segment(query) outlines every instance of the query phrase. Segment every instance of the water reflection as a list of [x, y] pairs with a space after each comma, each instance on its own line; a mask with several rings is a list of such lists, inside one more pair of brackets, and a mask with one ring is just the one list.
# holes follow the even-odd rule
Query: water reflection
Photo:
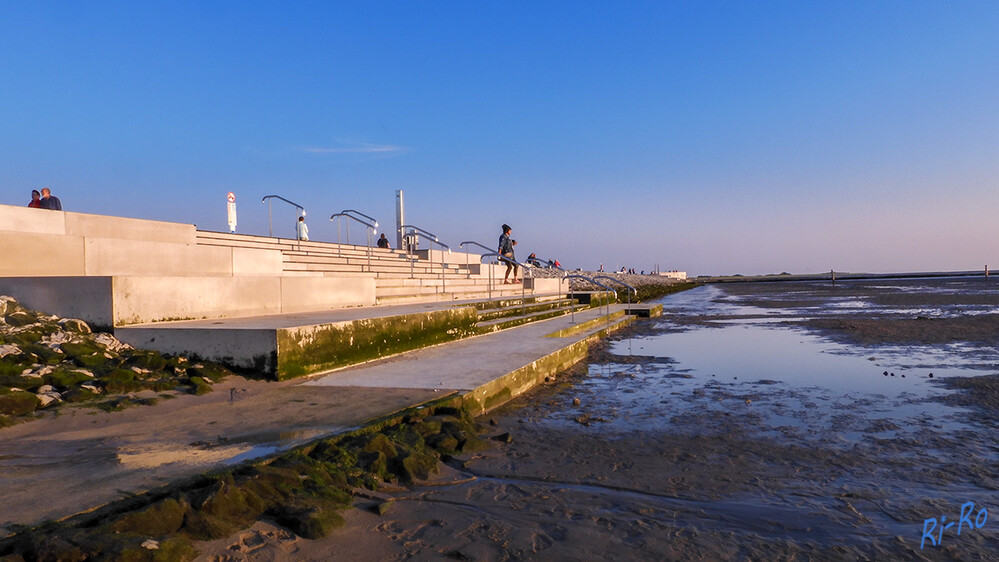
[[[773, 433], [822, 432], [845, 445], [867, 438], [894, 437], [904, 433], [916, 434], [923, 428], [964, 431], [963, 410], [933, 400], [947, 392], [932, 381], [952, 376], [981, 374], [968, 365], [961, 345], [941, 346], [860, 348], [828, 340], [797, 327], [790, 322], [825, 314], [873, 314], [912, 311], [911, 304], [884, 298], [885, 287], [893, 287], [888, 293], [926, 293], [930, 301], [943, 293], [956, 300], [981, 301], [999, 296], [989, 284], [985, 294], [974, 293], [984, 286], [976, 281], [945, 280], [936, 288], [931, 281], [848, 285], [835, 288], [798, 284], [781, 288], [766, 286], [761, 294], [731, 294], [721, 287], [706, 286], [662, 299], [667, 316], [659, 320], [662, 333], [615, 342], [609, 350], [615, 355], [629, 357], [629, 361], [591, 365], [585, 388], [600, 399], [605, 414], [596, 419], [604, 430], [621, 430], [683, 422], [683, 417], [706, 411], [721, 411], [756, 421], [763, 431]], [[942, 302], [917, 308], [934, 315], [952, 314], [952, 306]], [[571, 411], [569, 421], [582, 423]], [[681, 322], [696, 317], [706, 322]]]

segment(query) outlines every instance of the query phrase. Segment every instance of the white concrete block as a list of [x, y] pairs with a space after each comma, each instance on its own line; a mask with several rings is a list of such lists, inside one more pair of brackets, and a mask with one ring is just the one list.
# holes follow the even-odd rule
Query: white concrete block
[[[0, 276], [64, 276], [83, 275], [85, 271], [84, 238], [41, 233], [0, 231]], [[30, 211], [42, 213], [41, 209], [27, 209]], [[48, 211], [55, 214], [63, 214], [56, 211]]]
[[65, 234], [72, 235], [99, 238], [122, 239], [133, 241], [142, 241], [165, 242], [184, 244], [194, 244], [196, 240], [196, 230], [195, 225], [111, 216], [76, 213], [65, 213]]
[[119, 276], [142, 275], [177, 276], [230, 276], [232, 272], [232, 253], [228, 248], [159, 242], [126, 240], [88, 237], [86, 241], [86, 275], [112, 275]]
[[284, 265], [282, 255], [279, 250], [232, 247], [232, 275], [236, 276], [243, 275], [264, 275], [277, 276], [282, 274]]
[[9, 231], [23, 233], [36, 233], [58, 235], [66, 234], [65, 221], [66, 213], [58, 211], [5, 205], [0, 205], [0, 231]]
[[277, 277], [171, 277], [149, 276], [123, 276], [114, 278], [114, 320], [116, 326], [172, 320], [216, 318], [268, 314], [277, 314], [281, 312], [281, 280]]
[[288, 313], [323, 310], [351, 306], [363, 306], [375, 304], [375, 282], [373, 275], [369, 277], [284, 277], [281, 281], [282, 313]]

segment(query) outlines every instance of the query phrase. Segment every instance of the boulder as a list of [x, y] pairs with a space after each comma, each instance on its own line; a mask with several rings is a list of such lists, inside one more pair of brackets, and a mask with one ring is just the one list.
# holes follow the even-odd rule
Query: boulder
[[0, 414], [16, 416], [32, 412], [39, 406], [40, 402], [39, 398], [34, 394], [22, 391], [15, 391], [0, 395]]
[[62, 395], [57, 392], [46, 392], [35, 394], [39, 402], [38, 408], [44, 408], [56, 404], [60, 403], [62, 400]]
[[37, 314], [26, 310], [19, 310], [5, 316], [5, 320], [9, 325], [17, 327], [26, 326], [37, 323], [39, 319]]
[[0, 345], [0, 358], [4, 357], [8, 355], [21, 355], [21, 349], [17, 345], [8, 343]]
[[85, 321], [71, 318], [59, 320], [58, 323], [65, 331], [84, 335], [93, 333], [90, 327]]

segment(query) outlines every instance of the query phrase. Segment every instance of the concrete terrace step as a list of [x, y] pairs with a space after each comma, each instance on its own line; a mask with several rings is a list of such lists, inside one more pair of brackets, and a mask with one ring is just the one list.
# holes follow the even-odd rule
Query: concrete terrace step
[[511, 291], [500, 292], [495, 290], [490, 294], [487, 290], [470, 291], [447, 292], [419, 295], [410, 294], [404, 295], [389, 295], [377, 297], [378, 305], [397, 305], [403, 303], [451, 303], [464, 300], [473, 299], [504, 298], [512, 298], [520, 294], [519, 292], [515, 293]]
[[[242, 234], [236, 234], [208, 231], [197, 231], [195, 236], [198, 244], [216, 246], [279, 250], [289, 254], [307, 254], [345, 256], [361, 256], [366, 255], [370, 247], [357, 245], [318, 241], [300, 241], [291, 239]], [[397, 250], [388, 250], [375, 247], [370, 248], [372, 256], [389, 257], [395, 259], [406, 259], [407, 253]]]
[[475, 324], [476, 329], [483, 331], [496, 331], [510, 328], [542, 320], [545, 320], [561, 316], [567, 315], [574, 312], [578, 314], [590, 308], [586, 305], [574, 304], [566, 307], [544, 309], [525, 314], [501, 317], [489, 320], [480, 321]]
[[533, 299], [524, 299], [525, 302], [489, 309], [479, 311], [479, 315], [480, 321], [489, 321], [506, 317], [521, 316], [530, 313], [549, 311], [555, 309], [572, 306], [579, 303], [572, 299], [564, 299], [550, 300], [538, 302]]

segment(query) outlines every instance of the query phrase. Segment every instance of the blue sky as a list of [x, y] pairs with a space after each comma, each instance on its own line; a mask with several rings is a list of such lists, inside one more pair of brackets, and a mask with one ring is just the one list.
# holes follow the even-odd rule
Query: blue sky
[[[993, 218], [999, 199], [999, 2], [101, 2], [0, 2], [0, 204], [27, 204], [29, 190], [50, 185], [67, 210], [192, 223], [210, 230], [226, 230], [225, 194], [237, 193], [240, 233], [268, 234], [266, 194], [279, 194], [306, 207], [313, 238], [336, 240], [331, 213], [356, 208], [393, 229], [395, 190], [404, 189], [408, 221], [435, 233], [452, 246], [469, 239], [493, 245], [503, 222], [513, 225], [519, 256], [556, 257], [567, 266], [680, 269], [695, 274], [971, 269], [999, 263], [999, 235]], [[274, 206], [275, 234], [293, 236], [294, 208]]]

